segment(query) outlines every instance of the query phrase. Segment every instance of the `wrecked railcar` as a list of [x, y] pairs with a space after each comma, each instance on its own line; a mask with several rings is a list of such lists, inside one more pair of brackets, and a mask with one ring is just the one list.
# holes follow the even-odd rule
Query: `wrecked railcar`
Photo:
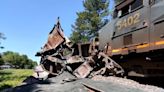
[[[36, 56], [40, 56], [41, 57], [40, 66], [47, 72], [51, 75], [56, 76], [60, 74], [64, 71], [68, 71], [78, 78], [81, 78], [92, 77], [96, 75], [107, 75], [105, 76], [114, 75], [123, 75], [124, 71], [122, 67], [119, 65], [113, 60], [101, 51], [99, 51], [98, 47], [99, 43], [97, 38], [91, 42], [85, 43], [73, 43], [65, 36], [64, 35], [63, 29], [62, 29], [59, 21], [58, 19], [57, 23], [49, 34], [48, 39], [48, 40], [41, 50], [41, 51], [36, 54]], [[39, 74], [38, 72], [36, 77], [40, 75]]]

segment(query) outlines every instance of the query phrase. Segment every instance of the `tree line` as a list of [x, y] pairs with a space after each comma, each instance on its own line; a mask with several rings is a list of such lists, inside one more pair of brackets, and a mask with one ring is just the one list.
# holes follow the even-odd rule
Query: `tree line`
[[36, 63], [38, 62], [32, 61], [34, 60], [29, 59], [27, 55], [20, 55], [19, 53], [10, 51], [6, 51], [8, 52], [3, 52], [0, 57], [0, 65], [5, 64], [11, 64], [14, 68], [25, 69], [31, 69], [38, 64]]

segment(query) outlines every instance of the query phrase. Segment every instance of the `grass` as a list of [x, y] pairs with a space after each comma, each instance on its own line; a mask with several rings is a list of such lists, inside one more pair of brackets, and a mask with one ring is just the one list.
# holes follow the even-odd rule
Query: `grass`
[[6, 88], [14, 87], [20, 85], [23, 80], [27, 78], [25, 77], [32, 75], [33, 71], [34, 70], [28, 69], [8, 69], [4, 70], [0, 70], [0, 90], [2, 90]]

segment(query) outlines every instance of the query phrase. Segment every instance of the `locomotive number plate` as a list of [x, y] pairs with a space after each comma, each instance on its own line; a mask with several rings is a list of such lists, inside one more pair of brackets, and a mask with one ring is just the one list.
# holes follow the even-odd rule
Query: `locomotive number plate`
[[117, 30], [120, 30], [127, 27], [135, 24], [139, 22], [140, 22], [140, 13], [135, 13], [135, 14], [128, 17], [124, 19], [119, 20], [118, 22], [117, 20], [116, 26]]

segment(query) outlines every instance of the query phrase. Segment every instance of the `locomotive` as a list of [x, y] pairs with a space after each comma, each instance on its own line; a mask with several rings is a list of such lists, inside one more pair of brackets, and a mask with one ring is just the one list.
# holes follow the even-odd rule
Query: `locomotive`
[[113, 14], [113, 18], [111, 22], [107, 23], [104, 27], [99, 30], [99, 50], [104, 49], [105, 46], [107, 48], [106, 53], [110, 56], [118, 63], [123, 67], [127, 76], [147, 77], [160, 76], [164, 76], [164, 10], [163, 12], [164, 6], [164, 0], [123, 0], [123, 1], [116, 5]]

